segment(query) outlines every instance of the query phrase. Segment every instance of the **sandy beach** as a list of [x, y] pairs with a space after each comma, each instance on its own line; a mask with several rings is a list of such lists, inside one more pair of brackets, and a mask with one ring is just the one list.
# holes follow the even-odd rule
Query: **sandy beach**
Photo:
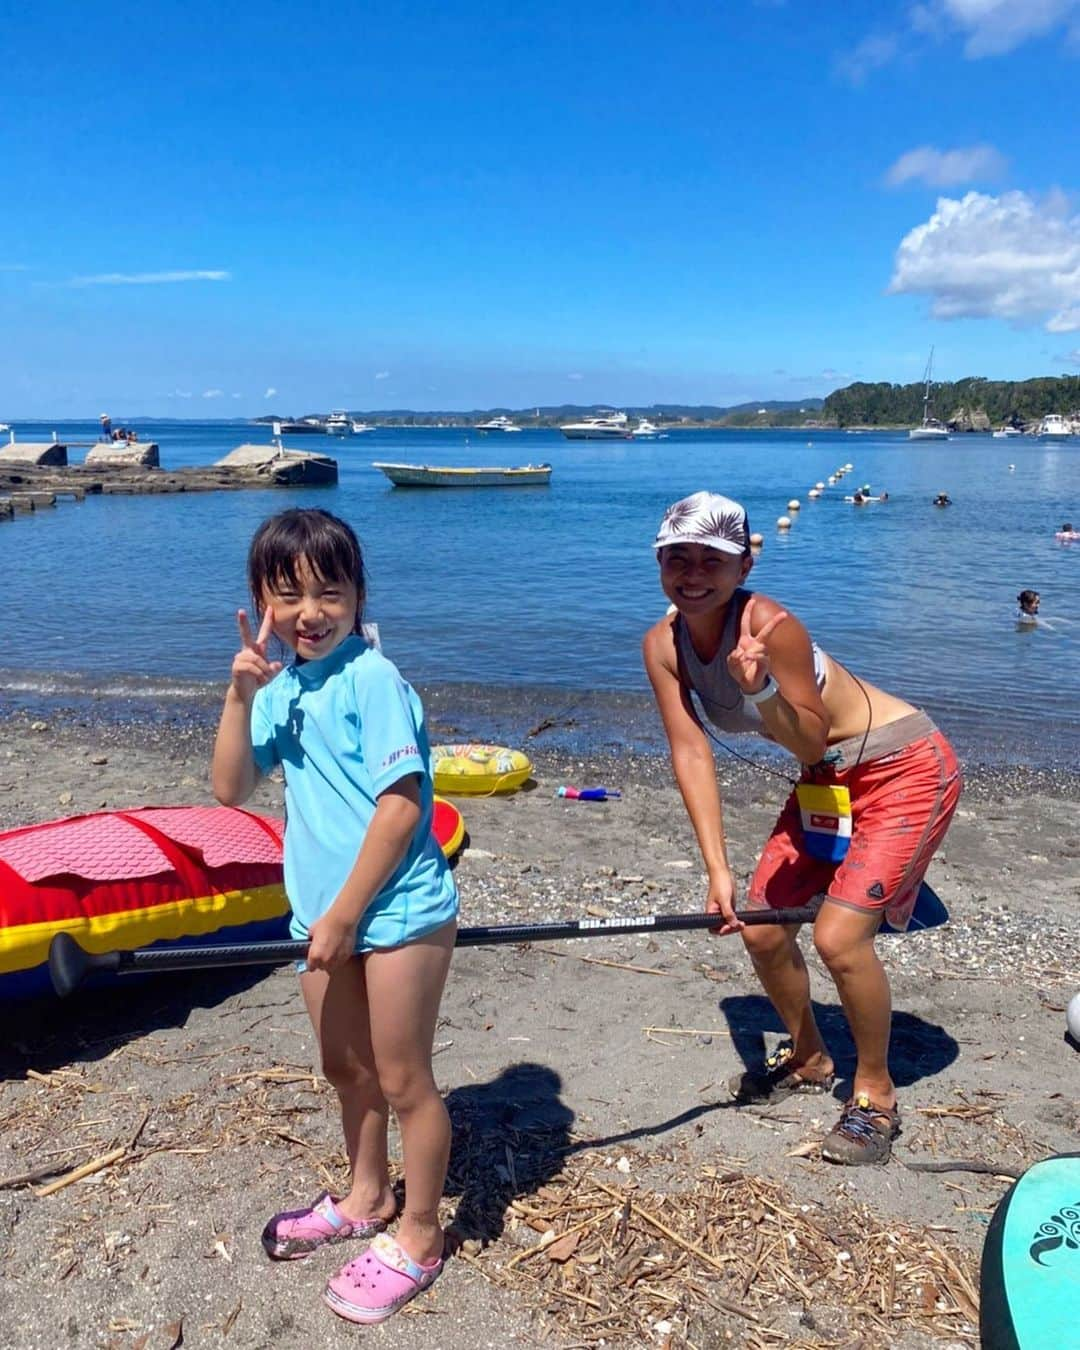
[[[319, 1075], [295, 976], [288, 969], [173, 977], [52, 1004], [8, 1006], [0, 1082], [0, 1242], [6, 1283], [0, 1343], [20, 1348], [323, 1347], [368, 1342], [405, 1347], [595, 1346], [974, 1346], [979, 1253], [990, 1213], [1014, 1174], [1040, 1157], [1074, 1148], [1080, 1125], [1080, 1059], [1064, 1040], [1064, 1005], [1080, 985], [1079, 780], [1073, 775], [969, 770], [967, 795], [928, 878], [952, 912], [948, 927], [881, 942], [895, 998], [893, 1061], [905, 1127], [886, 1169], [835, 1169], [816, 1156], [837, 1104], [817, 1097], [734, 1110], [723, 1084], [781, 1036], [737, 939], [668, 935], [462, 951], [455, 958], [436, 1041], [436, 1068], [456, 1129], [445, 1211], [455, 1253], [433, 1289], [385, 1327], [362, 1331], [336, 1319], [320, 1300], [324, 1281], [356, 1248], [336, 1247], [298, 1263], [270, 1264], [258, 1243], [267, 1216], [342, 1184], [343, 1166], [334, 1097]], [[646, 758], [588, 759], [543, 751], [543, 736], [530, 743], [536, 786], [508, 797], [462, 802], [470, 841], [457, 866], [463, 924], [696, 909], [705, 890], [690, 829], [664, 761]], [[118, 725], [9, 717], [0, 749], [0, 827], [134, 804], [209, 803], [207, 727]], [[745, 879], [783, 796], [784, 784], [736, 764], [721, 766], [733, 862]], [[811, 955], [818, 1009], [844, 1073], [852, 1054], [833, 987]], [[555, 799], [559, 782], [621, 787], [622, 800], [600, 804]], [[116, 1159], [83, 1180], [43, 1195], [50, 1180], [112, 1152]], [[263, 784], [253, 807], [279, 812], [281, 784]], [[980, 1170], [920, 1171], [924, 1163], [975, 1164]]]

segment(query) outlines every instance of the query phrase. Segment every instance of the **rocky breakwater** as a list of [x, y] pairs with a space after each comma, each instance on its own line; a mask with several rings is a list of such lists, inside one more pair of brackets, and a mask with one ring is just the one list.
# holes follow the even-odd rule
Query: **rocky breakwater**
[[241, 445], [213, 465], [163, 470], [158, 465], [157, 446], [150, 443], [119, 447], [104, 443], [91, 449], [82, 464], [68, 464], [67, 446], [56, 442], [44, 444], [14, 443], [0, 448], [0, 522], [18, 513], [54, 506], [58, 497], [70, 497], [80, 501], [88, 495], [125, 495], [194, 492], [280, 486], [323, 486], [337, 483], [338, 465], [330, 456], [273, 445]]

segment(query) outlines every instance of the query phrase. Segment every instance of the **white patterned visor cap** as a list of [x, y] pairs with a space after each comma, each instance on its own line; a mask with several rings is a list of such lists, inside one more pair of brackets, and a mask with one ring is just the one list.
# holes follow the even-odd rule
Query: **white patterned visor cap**
[[701, 490], [673, 504], [666, 511], [652, 546], [657, 550], [676, 544], [698, 544], [730, 554], [742, 554], [747, 550], [749, 543], [749, 530], [746, 512], [740, 504], [722, 495]]

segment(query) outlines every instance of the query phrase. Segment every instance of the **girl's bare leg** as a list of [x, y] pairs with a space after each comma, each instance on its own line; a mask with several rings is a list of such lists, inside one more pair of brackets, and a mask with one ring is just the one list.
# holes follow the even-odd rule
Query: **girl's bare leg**
[[306, 972], [300, 976], [303, 995], [318, 1038], [324, 1073], [339, 1096], [344, 1137], [353, 1186], [337, 1207], [351, 1219], [380, 1218], [389, 1221], [397, 1212], [387, 1170], [387, 1136], [388, 1108], [376, 1075], [371, 1041], [367, 986], [362, 958], [356, 958], [329, 975], [323, 971]]
[[437, 1214], [444, 1186], [451, 1142], [449, 1117], [432, 1075], [431, 1055], [438, 1011], [457, 930], [453, 921], [436, 932], [398, 949], [370, 953], [364, 960], [371, 1021], [371, 1041], [381, 1092], [396, 1114], [401, 1131], [405, 1178], [406, 1200], [396, 1238], [414, 1261], [426, 1264], [442, 1257], [444, 1237]]

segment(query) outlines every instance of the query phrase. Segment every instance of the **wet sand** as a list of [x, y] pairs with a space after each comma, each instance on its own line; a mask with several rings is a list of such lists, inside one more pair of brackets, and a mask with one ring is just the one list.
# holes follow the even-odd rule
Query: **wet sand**
[[[952, 913], [947, 928], [880, 942], [895, 990], [893, 1061], [905, 1124], [886, 1169], [831, 1168], [815, 1154], [838, 1103], [817, 1096], [734, 1110], [723, 1083], [781, 1037], [737, 939], [660, 935], [458, 952], [436, 1039], [436, 1070], [456, 1127], [445, 1214], [461, 1244], [434, 1288], [384, 1329], [358, 1331], [322, 1306], [321, 1286], [353, 1249], [339, 1246], [297, 1263], [269, 1264], [258, 1235], [273, 1211], [304, 1203], [342, 1178], [339, 1130], [330, 1092], [315, 1071], [312, 1036], [290, 971], [178, 976], [54, 1003], [7, 1007], [0, 1091], [0, 1182], [53, 1165], [65, 1171], [122, 1147], [116, 1162], [48, 1196], [45, 1180], [0, 1188], [0, 1238], [6, 1285], [1, 1342], [20, 1347], [132, 1347], [196, 1346], [321, 1348], [366, 1339], [402, 1346], [617, 1345], [974, 1345], [968, 1295], [989, 1214], [1009, 1182], [991, 1173], [912, 1171], [917, 1162], [980, 1162], [1014, 1172], [1040, 1157], [1074, 1148], [1080, 1124], [1080, 1057], [1064, 1040], [1064, 1004], [1080, 986], [1080, 796], [1075, 775], [969, 770], [969, 788], [929, 879]], [[696, 909], [705, 890], [691, 831], [663, 760], [543, 751], [543, 734], [530, 743], [537, 786], [505, 798], [461, 802], [470, 839], [457, 867], [464, 924]], [[162, 728], [16, 716], [6, 719], [0, 750], [0, 828], [91, 810], [146, 804], [209, 802], [207, 728], [181, 722]], [[733, 864], [745, 878], [783, 797], [784, 784], [737, 765], [721, 767]], [[788, 1235], [809, 1248], [789, 1277], [765, 1241], [771, 1204], [816, 1227]], [[819, 1015], [845, 1075], [852, 1050], [833, 987], [810, 952]], [[752, 1197], [720, 1233], [685, 1226], [708, 1186]], [[621, 787], [622, 800], [600, 804], [555, 799], [559, 782]], [[567, 1259], [522, 1252], [580, 1222], [583, 1245]], [[889, 1256], [890, 1232], [904, 1253], [947, 1251], [954, 1265]], [[866, 1307], [891, 1266], [895, 1306]], [[279, 812], [281, 785], [265, 783], [252, 806]], [[612, 1213], [587, 1207], [604, 1187], [614, 1194]]]

